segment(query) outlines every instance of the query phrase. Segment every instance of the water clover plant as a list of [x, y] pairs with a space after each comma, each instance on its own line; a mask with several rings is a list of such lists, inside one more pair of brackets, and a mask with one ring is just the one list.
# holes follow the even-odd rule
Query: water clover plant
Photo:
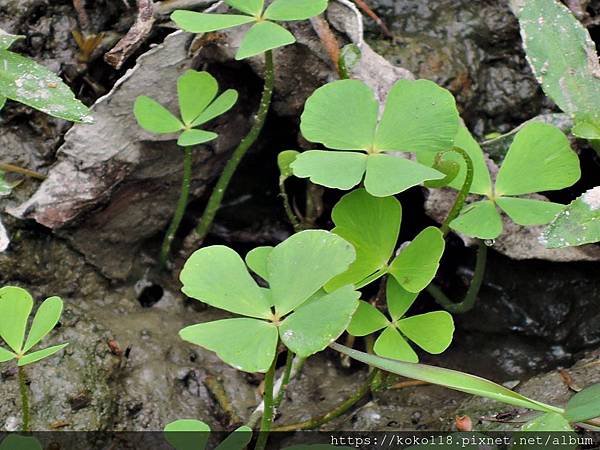
[[[565, 206], [560, 204], [521, 197], [530, 194], [561, 189], [573, 185], [580, 177], [579, 159], [571, 148], [567, 137], [557, 128], [551, 125], [531, 121], [515, 135], [493, 185], [483, 158], [473, 159], [475, 175], [471, 193], [482, 195], [488, 198], [467, 205], [458, 217], [449, 224], [452, 229], [466, 235], [482, 239], [495, 239], [502, 233], [503, 225], [499, 208], [516, 223], [523, 226], [543, 225], [549, 223]], [[472, 152], [481, 150], [473, 139], [465, 142]]]
[[32, 60], [9, 50], [12, 44], [25, 36], [11, 35], [0, 29], [0, 110], [4, 105], [6, 100], [10, 99], [26, 105], [52, 116], [74, 122], [92, 123], [92, 119], [89, 114], [88, 108], [75, 98], [69, 87], [54, 73]]
[[55, 354], [67, 346], [68, 344], [55, 345], [36, 351], [30, 351], [52, 331], [58, 322], [62, 313], [63, 303], [59, 297], [51, 297], [45, 300], [39, 307], [34, 317], [26, 339], [25, 338], [28, 321], [33, 308], [33, 298], [26, 290], [17, 287], [7, 286], [0, 289], [0, 336], [9, 348], [0, 347], [0, 363], [17, 360], [20, 390], [22, 403], [23, 429], [29, 432], [29, 404], [28, 389], [26, 383], [26, 377], [23, 367], [49, 357]]
[[236, 55], [237, 60], [264, 53], [264, 86], [259, 106], [252, 127], [236, 148], [227, 163], [212, 192], [201, 219], [196, 229], [196, 239], [202, 243], [209, 231], [231, 180], [243, 157], [260, 135], [270, 109], [274, 85], [275, 71], [273, 49], [293, 43], [296, 39], [287, 30], [272, 21], [305, 20], [322, 13], [327, 7], [327, 0], [275, 0], [264, 11], [264, 0], [227, 0], [227, 4], [245, 14], [243, 15], [198, 13], [187, 11], [175, 11], [170, 17], [183, 30], [196, 33], [202, 33], [220, 30], [254, 22], [254, 24], [246, 34]]
[[379, 116], [379, 104], [373, 92], [364, 82], [356, 80], [340, 80], [326, 85], [316, 90], [307, 101], [301, 119], [301, 130], [304, 137], [311, 142], [323, 144], [328, 150], [311, 150], [301, 153], [291, 165], [296, 177], [308, 178], [315, 183], [328, 187], [346, 190], [356, 186], [364, 179], [364, 187], [371, 195], [382, 197], [393, 195], [429, 180], [437, 180], [446, 177], [441, 172], [407, 159], [393, 156], [388, 152], [428, 152], [435, 153], [452, 148], [459, 124], [459, 118], [453, 95], [429, 80], [398, 80], [389, 92], [383, 114]]
[[345, 195], [335, 206], [332, 213], [332, 219], [335, 225], [332, 231], [352, 244], [356, 250], [356, 259], [345, 272], [332, 279], [326, 286], [326, 290], [332, 290], [351, 283], [358, 288], [366, 285], [386, 274], [390, 274], [402, 288], [412, 293], [417, 293], [424, 289], [432, 280], [436, 273], [445, 247], [445, 243], [441, 231], [434, 227], [429, 227], [420, 232], [412, 241], [403, 246], [395, 257], [394, 253], [399, 235], [402, 213], [401, 204], [393, 197], [378, 198], [371, 195], [364, 189], [358, 189]]
[[355, 252], [350, 244], [335, 234], [320, 230], [308, 230], [296, 234], [274, 247], [258, 247], [247, 256], [246, 262], [252, 271], [269, 283], [269, 289], [262, 288], [254, 281], [242, 259], [235, 251], [223, 246], [210, 246], [196, 251], [187, 261], [181, 273], [182, 290], [187, 296], [243, 317], [220, 320], [189, 326], [179, 332], [182, 339], [213, 351], [225, 362], [245, 372], [267, 372], [273, 364], [279, 340], [292, 352], [302, 357], [307, 357], [322, 350], [345, 330], [358, 304], [359, 293], [348, 285], [328, 293], [322, 291], [323, 286], [334, 277], [347, 269], [354, 260]]
[[230, 110], [238, 99], [238, 92], [230, 88], [218, 96], [219, 87], [217, 80], [207, 72], [200, 72], [193, 70], [187, 70], [178, 80], [177, 86], [180, 114], [179, 118], [150, 97], [142, 96], [137, 98], [134, 107], [134, 114], [140, 126], [147, 131], [158, 134], [167, 134], [178, 133], [177, 144], [184, 149], [183, 172], [183, 178], [180, 196], [175, 213], [165, 236], [161, 250], [160, 260], [163, 265], [166, 263], [172, 242], [183, 217], [188, 202], [191, 179], [192, 163], [192, 146], [210, 142], [219, 136], [215, 133], [198, 128]]
[[427, 352], [433, 354], [440, 354], [448, 348], [452, 341], [454, 330], [454, 323], [451, 315], [445, 311], [436, 311], [408, 317], [404, 317], [414, 302], [418, 294], [408, 292], [399, 285], [394, 278], [389, 277], [387, 281], [386, 291], [388, 318], [372, 304], [361, 300], [348, 328], [350, 334], [356, 336], [365, 336], [383, 330], [375, 342], [373, 349], [376, 354], [383, 357], [416, 363], [419, 359], [412, 347], [408, 344], [407, 340], [411, 341]]
[[253, 24], [245, 34], [241, 42], [235, 58], [239, 60], [255, 56], [274, 49], [295, 43], [296, 39], [288, 30], [274, 22], [305, 20], [320, 14], [327, 8], [328, 0], [275, 0], [265, 9], [263, 0], [224, 0], [228, 5], [243, 14], [211, 14], [179, 10], [172, 13], [171, 18], [180, 28], [193, 33], [206, 33], [235, 27], [246, 24]]

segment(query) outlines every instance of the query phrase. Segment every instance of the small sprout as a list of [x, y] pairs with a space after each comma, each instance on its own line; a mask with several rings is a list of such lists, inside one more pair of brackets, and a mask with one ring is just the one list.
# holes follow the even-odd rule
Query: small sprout
[[255, 56], [274, 49], [295, 43], [297, 39], [286, 29], [274, 22], [304, 20], [321, 14], [327, 7], [328, 0], [275, 0], [265, 9], [263, 0], [225, 0], [229, 6], [240, 11], [244, 15], [232, 14], [211, 14], [180, 10], [176, 11], [171, 15], [171, 19], [183, 30], [194, 33], [206, 33], [253, 23], [242, 39], [241, 43], [235, 58], [239, 60]]
[[418, 152], [435, 153], [452, 148], [459, 123], [459, 118], [454, 99], [449, 92], [430, 81], [424, 80], [413, 81], [401, 80], [394, 85], [389, 93], [383, 114], [379, 118], [379, 105], [372, 90], [361, 80], [341, 80], [326, 85], [315, 91], [307, 101], [301, 120], [301, 132], [308, 141], [322, 144], [335, 151], [312, 150], [301, 153], [292, 165], [295, 176], [309, 179], [313, 182], [328, 187], [347, 190], [357, 185], [364, 179], [364, 186], [371, 195], [382, 197], [393, 195], [429, 180], [444, 179], [444, 174], [430, 167], [388, 154], [390, 152]]
[[436, 311], [409, 317], [404, 317], [406, 313], [413, 304], [418, 294], [412, 293], [405, 290], [392, 278], [388, 278], [387, 285], [387, 302], [388, 310], [391, 320], [370, 303], [361, 301], [359, 306], [348, 328], [350, 334], [356, 336], [365, 336], [384, 329], [375, 342], [374, 349], [376, 355], [408, 362], [418, 362], [418, 356], [408, 343], [407, 338], [429, 353], [434, 354], [440, 354], [448, 348], [452, 341], [454, 330], [454, 323], [451, 315], [445, 311]]
[[29, 293], [21, 288], [8, 286], [0, 289], [0, 336], [11, 350], [0, 347], [0, 362], [5, 362], [16, 359], [19, 367], [24, 366], [46, 358], [58, 352], [69, 344], [62, 344], [49, 347], [38, 351], [30, 352], [38, 343], [52, 331], [58, 322], [62, 313], [63, 303], [59, 297], [50, 297], [43, 302], [38, 309], [34, 318], [26, 340], [25, 336], [28, 320], [33, 307], [33, 299]]
[[187, 70], [178, 80], [177, 84], [180, 113], [179, 119], [156, 101], [146, 96], [137, 97], [134, 107], [134, 113], [139, 125], [147, 131], [158, 134], [168, 134], [180, 132], [178, 146], [190, 146], [197, 145], [211, 141], [219, 136], [215, 133], [202, 130], [197, 128], [230, 110], [237, 101], [238, 97], [237, 91], [231, 89], [227, 90], [217, 97], [219, 88], [216, 79], [207, 72], [200, 72], [193, 70]]
[[549, 223], [566, 207], [560, 204], [518, 197], [534, 193], [561, 189], [573, 185], [581, 176], [578, 156], [572, 149], [566, 136], [554, 126], [537, 122], [529, 122], [516, 134], [499, 171], [493, 188], [481, 148], [471, 139], [464, 147], [473, 157], [475, 175], [471, 193], [482, 195], [488, 198], [467, 205], [458, 217], [449, 224], [452, 229], [469, 236], [490, 240], [496, 239], [502, 232], [503, 226], [499, 208], [516, 223], [523, 226], [543, 225]]
[[29, 399], [24, 366], [34, 363], [51, 356], [65, 348], [68, 344], [55, 345], [36, 351], [31, 351], [38, 344], [52, 331], [59, 321], [63, 308], [63, 301], [58, 297], [51, 297], [45, 300], [39, 307], [34, 317], [26, 339], [26, 331], [30, 315], [33, 308], [33, 299], [27, 291], [17, 287], [7, 286], [0, 289], [0, 336], [10, 349], [0, 347], [0, 363], [16, 360], [18, 368], [19, 382], [22, 402], [23, 430], [29, 432]]
[[0, 110], [7, 98], [19, 102], [55, 117], [75, 122], [84, 122], [89, 115], [89, 109], [74, 97], [74, 95], [67, 85], [55, 74], [32, 60], [7, 50], [13, 42], [23, 37], [8, 34], [0, 29]]
[[307, 357], [324, 349], [344, 332], [358, 304], [359, 293], [350, 286], [345, 286], [326, 294], [322, 287], [334, 277], [347, 269], [356, 256], [350, 244], [337, 235], [321, 230], [310, 230], [297, 233], [275, 247], [261, 247], [249, 253], [246, 262], [251, 269], [268, 282], [269, 289], [259, 287], [248, 271], [244, 262], [236, 252], [224, 246], [210, 246], [196, 251], [187, 261], [180, 275], [184, 294], [210, 305], [245, 317], [221, 320], [189, 326], [179, 332], [182, 339], [215, 352], [223, 361], [240, 370], [248, 372], [267, 372], [273, 363], [279, 339], [294, 353], [301, 357]]

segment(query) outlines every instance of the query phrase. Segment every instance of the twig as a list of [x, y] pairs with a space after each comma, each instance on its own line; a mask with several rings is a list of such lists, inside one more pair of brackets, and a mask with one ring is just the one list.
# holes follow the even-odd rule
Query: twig
[[46, 176], [34, 171], [17, 166], [12, 164], [0, 163], [0, 171], [20, 174], [36, 179], [41, 180], [45, 180]]
[[317, 35], [324, 46], [332, 62], [334, 68], [339, 71], [339, 65], [340, 53], [339, 44], [335, 35], [332, 31], [327, 21], [320, 16], [316, 16], [310, 19], [311, 24]]
[[388, 389], [402, 389], [410, 387], [423, 386], [430, 385], [431, 383], [423, 381], [417, 380], [405, 380], [407, 381], [402, 381], [394, 384], [389, 387]]
[[155, 20], [153, 12], [154, 8], [152, 0], [137, 0], [138, 14], [136, 21], [127, 34], [108, 52], [104, 56], [105, 61], [116, 69], [120, 69], [123, 64], [145, 41], [152, 29]]
[[360, 9], [366, 14], [377, 24], [387, 37], [393, 38], [393, 35], [387, 26], [383, 21], [367, 4], [364, 0], [354, 0]]
[[231, 424], [237, 424], [243, 422], [237, 415], [227, 395], [223, 386], [215, 376], [207, 376], [203, 382], [206, 387], [218, 404], [221, 409], [227, 416]]

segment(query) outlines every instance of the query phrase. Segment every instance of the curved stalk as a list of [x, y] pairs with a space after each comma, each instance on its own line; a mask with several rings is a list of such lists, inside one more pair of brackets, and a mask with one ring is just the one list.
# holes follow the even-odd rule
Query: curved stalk
[[478, 294], [482, 285], [486, 267], [488, 246], [483, 241], [479, 241], [473, 278], [472, 279], [466, 294], [463, 300], [459, 302], [454, 302], [447, 297], [439, 287], [432, 283], [425, 289], [434, 299], [438, 304], [451, 313], [459, 314], [466, 313], [474, 307]]
[[274, 397], [273, 393], [276, 358], [275, 358], [265, 377], [264, 388], [264, 400], [265, 408], [261, 423], [260, 432], [255, 446], [255, 450], [264, 450], [270, 433], [273, 419], [274, 405]]
[[21, 400], [22, 416], [22, 426], [24, 432], [30, 432], [30, 416], [29, 397], [27, 383], [26, 373], [24, 368], [18, 365], [18, 377]]
[[167, 262], [172, 242], [184, 216], [188, 201], [191, 181], [192, 165], [192, 147], [184, 147], [184, 158], [183, 163], [184, 167], [182, 185], [180, 195], [174, 216], [173, 217], [164, 238], [161, 249], [160, 260], [161, 266], [165, 267]]
[[279, 185], [280, 195], [283, 201], [284, 210], [289, 221], [293, 227], [295, 232], [302, 231], [302, 224], [300, 220], [295, 215], [291, 206], [288, 195], [285, 188], [285, 183], [286, 177], [280, 177]]
[[466, 151], [459, 147], [453, 147], [452, 149], [442, 153], [442, 157], [445, 153], [452, 152], [459, 154], [463, 159], [466, 165], [465, 180], [459, 192], [451, 209], [443, 223], [442, 222], [441, 230], [444, 236], [446, 236], [450, 229], [450, 224], [460, 213], [466, 201], [472, 185], [474, 174], [474, 168], [472, 160]]
[[196, 231], [198, 240], [202, 242], [208, 233], [211, 227], [217, 212], [221, 204], [226, 190], [240, 162], [250, 147], [255, 143], [261, 132], [270, 108], [274, 84], [274, 72], [273, 55], [272, 51], [265, 52], [265, 63], [264, 86], [259, 109], [256, 115], [254, 123], [250, 131], [233, 152], [213, 190]]
[[371, 391], [373, 382], [379, 371], [378, 369], [374, 369], [369, 374], [366, 381], [347, 399], [325, 414], [302, 422], [274, 427], [271, 431], [278, 432], [293, 431], [314, 429], [340, 416], [349, 410], [366, 395]]

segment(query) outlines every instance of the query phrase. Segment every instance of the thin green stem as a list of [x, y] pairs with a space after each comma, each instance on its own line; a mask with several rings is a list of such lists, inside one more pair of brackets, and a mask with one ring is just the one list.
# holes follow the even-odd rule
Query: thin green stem
[[437, 303], [449, 312], [458, 314], [465, 313], [473, 308], [483, 282], [486, 267], [488, 246], [483, 241], [479, 241], [474, 272], [470, 285], [463, 300], [459, 302], [454, 302], [447, 297], [439, 287], [432, 283], [426, 289], [428, 293], [432, 296]]
[[463, 159], [466, 165], [465, 179], [463, 184], [448, 215], [442, 224], [441, 229], [444, 236], [448, 234], [451, 222], [458, 217], [466, 201], [471, 188], [474, 176], [474, 166], [471, 158], [465, 150], [459, 147], [453, 147], [452, 149], [442, 153], [442, 155], [451, 152], [459, 154]]
[[285, 183], [286, 177], [281, 176], [279, 181], [279, 185], [280, 195], [283, 201], [284, 210], [289, 221], [292, 225], [294, 229], [294, 231], [298, 232], [302, 230], [302, 225], [300, 220], [295, 215], [291, 206], [287, 192], [285, 188]]
[[283, 399], [285, 392], [290, 381], [294, 356], [293, 352], [288, 349], [286, 358], [286, 362], [283, 374], [279, 391], [276, 396], [273, 407], [276, 409], [279, 407]]
[[184, 147], [184, 152], [183, 167], [184, 165], [182, 184], [179, 198], [175, 213], [164, 238], [161, 249], [160, 259], [160, 263], [162, 267], [166, 266], [172, 243], [183, 218], [188, 202], [191, 181], [192, 167], [192, 147]]
[[373, 381], [379, 372], [379, 369], [374, 369], [369, 374], [366, 381], [347, 399], [325, 414], [305, 421], [291, 424], [274, 427], [273, 431], [281, 432], [303, 430], [308, 430], [317, 428], [324, 424], [329, 422], [345, 413], [349, 410], [366, 395], [371, 391]]
[[273, 55], [272, 51], [265, 52], [265, 63], [264, 86], [260, 105], [253, 126], [249, 132], [234, 151], [231, 157], [226, 164], [224, 169], [212, 192], [199, 224], [196, 231], [198, 239], [202, 242], [208, 233], [211, 227], [217, 212], [221, 204], [226, 190], [234, 174], [242, 159], [248, 150], [255, 142], [259, 136], [263, 128], [268, 112], [270, 108], [274, 84], [274, 72]]
[[24, 368], [18, 365], [18, 378], [20, 391], [22, 412], [22, 420], [23, 422], [22, 426], [24, 432], [30, 432], [30, 416], [29, 395], [28, 390], [26, 373]]
[[273, 419], [274, 405], [274, 401], [273, 394], [276, 358], [274, 358], [273, 362], [265, 377], [264, 384], [264, 403], [265, 407], [261, 423], [260, 432], [255, 446], [255, 450], [264, 450], [270, 433]]

